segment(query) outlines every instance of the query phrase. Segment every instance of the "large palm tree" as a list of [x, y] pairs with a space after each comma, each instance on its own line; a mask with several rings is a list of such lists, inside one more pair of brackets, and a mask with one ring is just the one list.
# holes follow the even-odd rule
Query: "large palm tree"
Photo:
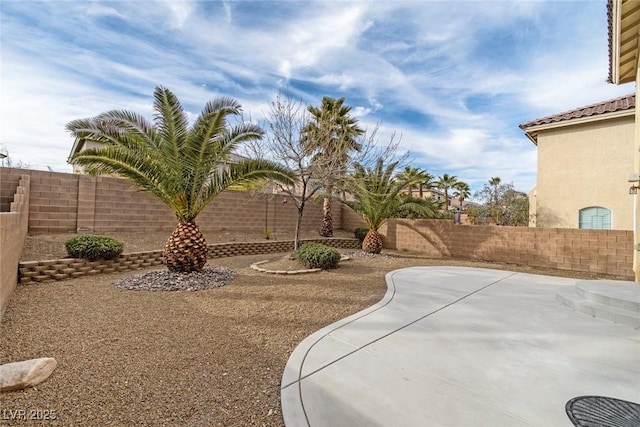
[[315, 157], [315, 162], [322, 171], [320, 175], [324, 177], [325, 195], [323, 202], [323, 219], [319, 232], [321, 236], [329, 237], [333, 235], [331, 204], [335, 182], [345, 175], [351, 151], [361, 151], [361, 145], [356, 138], [365, 132], [359, 126], [357, 120], [350, 115], [351, 107], [344, 104], [345, 98], [336, 99], [324, 96], [320, 107], [309, 106], [308, 110], [311, 114], [312, 120], [304, 129], [305, 140], [307, 141], [309, 151], [317, 150], [319, 154]]
[[361, 215], [369, 230], [362, 244], [363, 251], [369, 253], [380, 253], [382, 248], [382, 240], [378, 230], [388, 219], [395, 216], [404, 209], [411, 209], [415, 211], [424, 211], [425, 207], [409, 196], [402, 197], [402, 191], [406, 183], [395, 178], [394, 171], [398, 164], [396, 161], [385, 166], [384, 159], [379, 158], [374, 167], [366, 168], [359, 164], [355, 164], [355, 172], [347, 180], [349, 193], [353, 196], [354, 200], [348, 204]]
[[131, 180], [141, 189], [151, 193], [167, 205], [177, 218], [178, 224], [165, 245], [164, 254], [168, 270], [180, 272], [200, 271], [205, 265], [208, 251], [205, 239], [195, 222], [196, 216], [219, 194], [230, 187], [245, 185], [269, 178], [288, 184], [296, 181], [293, 173], [273, 162], [247, 159], [236, 163], [226, 163], [230, 155], [242, 142], [261, 139], [263, 131], [255, 124], [241, 123], [233, 126], [228, 123], [228, 116], [239, 116], [242, 108], [234, 99], [221, 97], [208, 102], [193, 124], [189, 126], [188, 117], [175, 95], [166, 88], [156, 87], [154, 94], [154, 119], [152, 123], [137, 113], [118, 110], [109, 111], [95, 117], [72, 121], [65, 126], [75, 138], [100, 143], [100, 147], [86, 150], [73, 156], [72, 162], [81, 165], [89, 174], [109, 174]]
[[449, 207], [449, 190], [455, 187], [455, 186], [458, 181], [456, 176], [449, 175], [445, 173], [439, 179], [436, 184], [438, 188], [444, 191], [445, 197], [445, 210], [448, 211]]

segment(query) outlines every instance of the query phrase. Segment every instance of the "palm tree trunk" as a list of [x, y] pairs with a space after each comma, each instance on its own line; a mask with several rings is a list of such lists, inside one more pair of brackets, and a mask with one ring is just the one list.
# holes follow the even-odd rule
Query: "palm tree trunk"
[[325, 197], [323, 201], [323, 218], [319, 232], [320, 235], [324, 237], [333, 237], [332, 217], [331, 202], [331, 197]]
[[378, 254], [381, 252], [383, 244], [381, 236], [377, 230], [369, 230], [363, 241], [362, 246], [362, 250], [366, 253]]
[[164, 248], [164, 256], [167, 267], [170, 271], [175, 272], [187, 273], [202, 270], [207, 261], [208, 249], [205, 239], [195, 222], [184, 221], [180, 221], [168, 240]]
[[319, 231], [320, 236], [325, 237], [333, 237], [332, 215], [331, 206], [333, 190], [333, 185], [328, 185], [326, 191], [326, 195], [323, 201], [323, 219]]

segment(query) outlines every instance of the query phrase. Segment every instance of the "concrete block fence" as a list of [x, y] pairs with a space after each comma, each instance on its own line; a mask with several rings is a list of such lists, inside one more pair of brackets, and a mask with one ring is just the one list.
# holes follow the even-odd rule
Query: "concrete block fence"
[[[19, 284], [27, 284], [70, 279], [84, 276], [134, 270], [163, 265], [162, 250], [154, 251], [123, 254], [116, 259], [92, 261], [70, 258], [53, 260], [20, 262], [19, 267]], [[268, 242], [246, 242], [215, 244], [209, 245], [209, 258], [220, 258], [244, 255], [253, 255], [288, 252], [293, 249], [293, 241], [270, 241]], [[332, 238], [328, 239], [306, 239], [301, 242], [316, 242], [341, 249], [358, 249], [362, 246], [357, 239]]]
[[12, 197], [7, 199], [7, 211], [0, 212], [0, 319], [17, 284], [18, 274], [16, 267], [19, 261], [24, 245], [28, 227], [30, 184], [30, 177], [27, 175], [21, 175], [18, 180], [14, 189]]
[[[176, 225], [176, 219], [164, 204], [150, 194], [136, 190], [129, 181], [107, 176], [92, 176], [7, 168], [0, 168], [0, 211], [7, 211], [22, 175], [29, 175], [31, 180], [28, 234], [62, 233], [151, 232], [173, 230]], [[224, 229], [238, 231], [294, 231], [298, 212], [288, 196], [236, 191], [225, 191], [218, 196], [202, 211], [197, 220], [199, 228], [205, 233]], [[317, 230], [322, 219], [322, 201], [315, 201], [306, 205], [301, 226], [303, 231]], [[333, 221], [338, 229], [341, 222], [341, 207], [336, 201], [333, 212]]]
[[596, 230], [523, 227], [454, 225], [452, 221], [438, 220], [408, 220], [394, 219], [385, 224], [380, 230], [385, 248], [417, 252], [434, 257], [448, 257], [519, 265], [532, 267], [564, 270], [591, 273], [604, 277], [628, 280], [634, 280], [633, 263], [633, 232], [621, 230]]

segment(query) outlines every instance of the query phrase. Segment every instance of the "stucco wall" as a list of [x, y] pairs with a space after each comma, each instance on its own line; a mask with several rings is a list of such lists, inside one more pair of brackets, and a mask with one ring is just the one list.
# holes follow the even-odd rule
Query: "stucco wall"
[[633, 197], [628, 194], [628, 177], [633, 172], [634, 116], [626, 117], [541, 131], [538, 136], [538, 173], [536, 191], [536, 227], [548, 227], [579, 228], [579, 210], [586, 207], [597, 206], [610, 209], [612, 213], [612, 230], [633, 230]]
[[9, 207], [9, 212], [0, 212], [0, 318], [1, 318], [17, 283], [18, 273], [18, 265], [24, 245], [28, 226], [29, 204], [29, 176], [24, 174], [19, 181], [12, 201]]

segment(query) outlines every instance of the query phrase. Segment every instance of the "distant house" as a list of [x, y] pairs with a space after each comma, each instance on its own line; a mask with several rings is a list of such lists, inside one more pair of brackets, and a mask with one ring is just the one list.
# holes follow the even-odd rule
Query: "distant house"
[[529, 193], [531, 214], [535, 214], [531, 225], [543, 227], [633, 230], [633, 199], [629, 194], [628, 178], [634, 170], [635, 94], [625, 96], [526, 122], [520, 125], [525, 134], [537, 147], [537, 187]]

